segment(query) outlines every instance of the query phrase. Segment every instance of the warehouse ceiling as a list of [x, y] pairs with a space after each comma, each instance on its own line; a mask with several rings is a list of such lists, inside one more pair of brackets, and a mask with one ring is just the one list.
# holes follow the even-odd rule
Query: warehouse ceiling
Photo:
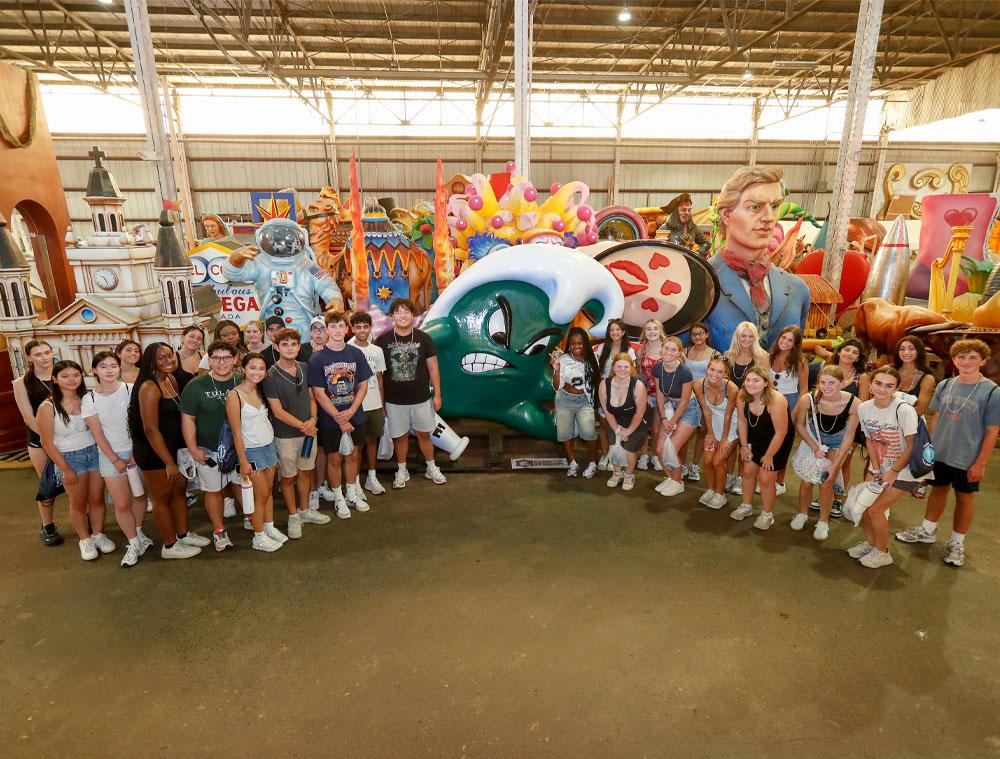
[[[372, 92], [418, 86], [428, 90], [474, 89], [481, 102], [512, 87], [513, 0], [382, 0], [377, 2], [312, 0], [148, 0], [148, 10], [159, 75], [177, 87], [278, 87], [301, 93], [346, 88]], [[586, 2], [535, 1], [533, 30], [533, 85], [536, 90], [554, 89], [663, 99], [677, 93], [723, 95], [784, 94], [839, 99], [848, 85], [859, 0], [597, 0]], [[101, 88], [133, 85], [132, 55], [122, 0], [0, 0], [0, 58], [35, 70], [42, 81], [84, 83]], [[910, 88], [1000, 48], [1000, 2], [992, 0], [885, 0], [873, 91]], [[632, 19], [618, 20], [626, 7]]]

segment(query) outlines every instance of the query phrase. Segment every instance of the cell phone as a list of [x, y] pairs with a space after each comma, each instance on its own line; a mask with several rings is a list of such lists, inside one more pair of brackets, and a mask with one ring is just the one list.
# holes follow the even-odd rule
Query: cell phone
[[256, 462], [255, 461], [251, 461], [250, 463], [252, 471], [257, 471], [258, 467]]
[[206, 460], [206, 466], [213, 468], [217, 466], [217, 462], [214, 459], [208, 458]]

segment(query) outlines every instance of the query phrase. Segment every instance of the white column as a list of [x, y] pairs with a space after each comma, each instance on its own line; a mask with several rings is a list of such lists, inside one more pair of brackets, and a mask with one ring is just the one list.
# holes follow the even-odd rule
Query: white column
[[[839, 290], [843, 263], [843, 254], [847, 246], [847, 234], [856, 183], [862, 135], [876, 56], [883, 8], [883, 0], [863, 0], [859, 11], [844, 124], [833, 188], [833, 202], [830, 215], [831, 231], [827, 241], [822, 274]], [[831, 319], [834, 315], [836, 305], [831, 307]]]
[[151, 162], [155, 170], [156, 190], [162, 199], [176, 201], [178, 197], [177, 185], [174, 174], [171, 153], [164, 122], [165, 105], [160, 98], [153, 47], [147, 9], [146, 0], [122, 0], [127, 20], [136, 75], [150, 149], [139, 154], [143, 159]]
[[525, 177], [530, 177], [531, 61], [531, 36], [532, 15], [528, 0], [515, 0], [514, 19], [515, 23], [514, 58], [515, 78], [514, 85], [514, 159], [518, 174]]

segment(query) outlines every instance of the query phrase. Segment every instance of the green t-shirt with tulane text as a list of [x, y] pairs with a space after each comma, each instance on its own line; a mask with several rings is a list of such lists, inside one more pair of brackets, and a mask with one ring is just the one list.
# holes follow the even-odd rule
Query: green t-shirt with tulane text
[[220, 431], [226, 416], [226, 398], [229, 392], [243, 381], [243, 375], [237, 371], [229, 380], [216, 380], [208, 373], [197, 376], [186, 384], [181, 396], [180, 409], [182, 413], [194, 417], [196, 426], [196, 439], [199, 446], [213, 451], [217, 449]]

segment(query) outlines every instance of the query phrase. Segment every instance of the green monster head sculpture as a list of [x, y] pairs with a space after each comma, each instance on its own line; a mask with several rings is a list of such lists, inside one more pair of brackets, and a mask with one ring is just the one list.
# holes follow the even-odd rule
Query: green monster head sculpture
[[603, 337], [609, 320], [622, 314], [624, 298], [616, 279], [602, 266], [581, 253], [555, 245], [526, 244], [489, 255], [464, 272], [442, 294], [431, 309], [422, 327], [435, 340], [442, 380], [443, 416], [492, 420], [535, 438], [556, 439], [551, 403], [553, 398], [548, 353], [565, 333], [576, 314], [584, 308], [598, 320], [591, 332]]

